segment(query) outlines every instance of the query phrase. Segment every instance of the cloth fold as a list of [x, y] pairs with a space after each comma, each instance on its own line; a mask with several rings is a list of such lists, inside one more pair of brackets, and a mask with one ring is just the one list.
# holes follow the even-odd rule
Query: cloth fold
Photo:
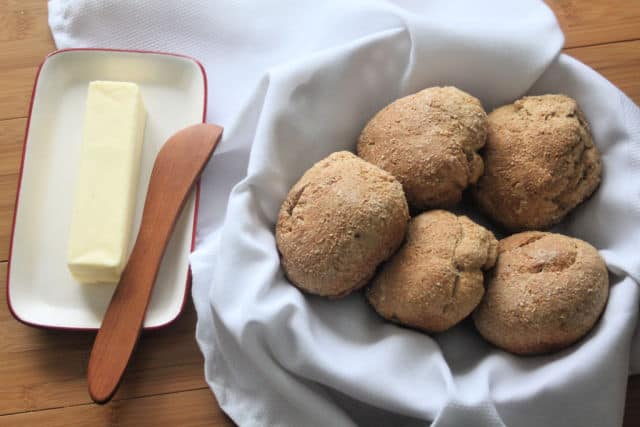
[[[173, 51], [198, 57], [206, 67], [209, 81], [209, 121], [226, 126], [223, 140], [203, 175], [196, 249], [192, 255], [193, 297], [198, 314], [196, 337], [205, 358], [205, 376], [223, 409], [240, 425], [325, 426], [381, 425], [486, 426], [621, 425], [628, 368], [640, 369], [639, 337], [633, 338], [638, 314], [640, 259], [632, 247], [640, 238], [640, 111], [626, 96], [591, 69], [560, 52], [564, 38], [551, 11], [541, 2], [531, 0], [474, 2], [458, 1], [220, 1], [195, 0], [158, 4], [151, 1], [123, 2], [112, 0], [50, 0], [49, 21], [58, 48], [92, 46]], [[601, 251], [612, 273], [610, 301], [600, 322], [585, 340], [557, 354], [538, 357], [517, 357], [495, 349], [482, 340], [468, 321], [433, 337], [382, 322], [358, 293], [336, 302], [304, 295], [287, 283], [280, 268], [273, 231], [280, 205], [290, 187], [310, 165], [336, 150], [354, 150], [357, 136], [368, 119], [391, 100], [433, 85], [454, 85], [480, 98], [487, 111], [527, 94], [563, 92], [577, 99], [590, 122], [605, 165], [604, 180], [597, 194], [570, 216], [557, 230], [589, 241]]]

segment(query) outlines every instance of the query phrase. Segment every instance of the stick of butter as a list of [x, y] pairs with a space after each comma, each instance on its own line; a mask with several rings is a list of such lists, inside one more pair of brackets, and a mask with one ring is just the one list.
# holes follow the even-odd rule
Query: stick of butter
[[129, 252], [129, 241], [135, 205], [146, 114], [139, 88], [136, 84], [127, 82], [95, 81], [89, 84], [82, 143], [68, 248], [67, 261], [70, 272], [79, 281], [85, 283], [109, 283], [118, 282]]

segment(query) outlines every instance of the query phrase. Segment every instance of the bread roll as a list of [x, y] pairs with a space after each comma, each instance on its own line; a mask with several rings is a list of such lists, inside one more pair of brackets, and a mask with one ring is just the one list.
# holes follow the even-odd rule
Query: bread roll
[[486, 114], [478, 99], [454, 87], [433, 87], [397, 100], [386, 107], [374, 116], [362, 131], [358, 143], [358, 155], [394, 175], [402, 184], [410, 206], [417, 211], [433, 208], [452, 206], [460, 200], [463, 190], [471, 183], [475, 183], [483, 171], [483, 162], [477, 151], [486, 143]]
[[276, 227], [276, 239], [284, 271], [291, 282], [306, 292], [329, 297], [341, 297], [366, 284], [373, 275], [378, 265], [392, 255], [403, 241], [409, 219], [408, 206], [400, 183], [390, 174], [348, 152], [336, 152], [322, 160], [309, 169], [290, 191], [281, 208]]
[[507, 237], [499, 242], [497, 262], [487, 281], [485, 296], [473, 316], [477, 329], [486, 340], [507, 351], [524, 355], [545, 353], [565, 348], [580, 339], [591, 330], [604, 309], [608, 297], [609, 285], [606, 265], [594, 247], [584, 241], [562, 235], [542, 232], [524, 232]]
[[367, 297], [371, 304], [381, 316], [392, 321], [429, 332], [442, 332], [453, 326], [469, 315], [479, 303], [484, 292], [483, 283], [483, 271], [493, 266], [496, 257], [497, 241], [492, 233], [464, 216], [457, 216], [444, 210], [433, 210], [411, 219], [406, 242], [394, 257], [385, 265], [367, 290]]
[[513, 231], [545, 229], [559, 222], [573, 209], [592, 194], [600, 183], [602, 169], [599, 151], [593, 142], [589, 126], [583, 114], [574, 100], [564, 95], [545, 95], [522, 98], [513, 104], [496, 109], [488, 116], [489, 129], [487, 143], [483, 152], [485, 170], [474, 191], [475, 199], [483, 210], [496, 222]]

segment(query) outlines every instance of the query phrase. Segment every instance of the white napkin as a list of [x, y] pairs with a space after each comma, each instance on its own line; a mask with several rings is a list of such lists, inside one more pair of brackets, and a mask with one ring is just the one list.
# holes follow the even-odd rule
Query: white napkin
[[[240, 425], [325, 426], [379, 425], [490, 426], [616, 426], [621, 424], [632, 343], [638, 313], [640, 262], [636, 247], [640, 239], [640, 111], [625, 95], [588, 67], [559, 52], [564, 39], [550, 10], [540, 1], [300, 1], [195, 1], [172, 2], [96, 0], [51, 0], [49, 22], [58, 47], [94, 46], [172, 51], [197, 56], [205, 65], [209, 79], [209, 120], [226, 126], [224, 138], [203, 177], [197, 247], [192, 256], [193, 295], [198, 315], [197, 338], [205, 358], [205, 375], [222, 408]], [[425, 87], [444, 84], [457, 86], [480, 98], [487, 110], [529, 93], [563, 92], [577, 99], [590, 121], [605, 164], [604, 180], [597, 194], [560, 227], [563, 232], [586, 239], [600, 249], [612, 273], [610, 301], [600, 323], [586, 339], [559, 354], [541, 357], [515, 357], [487, 345], [467, 322], [434, 337], [381, 322], [358, 293], [337, 302], [306, 296], [285, 282], [272, 233], [278, 210], [289, 188], [311, 164], [335, 150], [353, 149], [359, 131], [372, 114], [392, 100]], [[634, 350], [635, 369], [640, 368], [640, 351]]]

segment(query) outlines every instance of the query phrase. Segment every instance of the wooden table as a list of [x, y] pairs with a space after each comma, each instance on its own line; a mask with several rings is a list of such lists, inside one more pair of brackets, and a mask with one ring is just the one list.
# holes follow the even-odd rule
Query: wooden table
[[[155, 426], [164, 425], [231, 425], [230, 421], [219, 408], [203, 377], [203, 360], [194, 338], [196, 316], [191, 302], [177, 322], [165, 329], [144, 334], [119, 390], [111, 404], [100, 406], [91, 403], [86, 390], [86, 365], [94, 334], [47, 331], [27, 327], [14, 320], [7, 309], [4, 290], [0, 295], [0, 426], [46, 425], [51, 426], [84, 425], [92, 426], [113, 425]], [[9, 238], [27, 110], [36, 68], [46, 53], [54, 49], [47, 22], [47, 6], [44, 0], [0, 0], [0, 275], [4, 289]], [[554, 0], [548, 2], [557, 14], [566, 36], [565, 51], [593, 67], [626, 92], [636, 103], [640, 103], [640, 1], [636, 0]], [[640, 375], [629, 380], [625, 426], [640, 426]]]

